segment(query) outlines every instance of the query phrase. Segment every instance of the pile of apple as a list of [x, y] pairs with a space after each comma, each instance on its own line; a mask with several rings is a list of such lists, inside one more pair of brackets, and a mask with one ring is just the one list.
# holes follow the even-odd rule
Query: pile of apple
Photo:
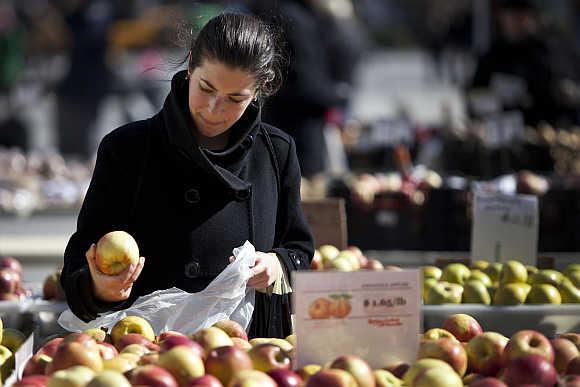
[[389, 270], [402, 270], [401, 267], [389, 265], [384, 266], [379, 260], [367, 258], [357, 246], [350, 246], [343, 250], [340, 250], [336, 247], [332, 245], [321, 245], [315, 252], [310, 265], [312, 270], [327, 271], [338, 271], [347, 272], [361, 270], [372, 270], [376, 271]]
[[426, 266], [422, 268], [423, 274], [423, 299], [425, 304], [446, 304], [473, 303], [489, 305], [547, 304], [580, 303], [580, 264], [570, 264], [563, 273], [558, 271], [549, 269], [539, 270], [533, 266], [523, 264], [515, 260], [511, 260], [505, 263], [490, 263], [486, 261], [475, 261], [470, 268], [461, 263], [450, 263], [442, 269], [434, 266]]
[[23, 333], [16, 329], [10, 328], [5, 328], [1, 319], [0, 320], [0, 386], [2, 382], [7, 379], [13, 371], [15, 364], [15, 353], [26, 339], [26, 337]]
[[22, 379], [14, 386], [138, 386], [204, 386], [208, 387], [254, 385], [258, 386], [299, 385], [291, 380], [302, 381], [301, 377], [292, 371], [293, 335], [285, 339], [271, 338], [257, 338], [249, 340], [243, 327], [231, 320], [218, 321], [214, 326], [203, 329], [189, 336], [173, 331], [164, 332], [156, 337], [150, 324], [143, 317], [129, 316], [117, 322], [109, 334], [103, 329], [92, 329], [52, 339], [42, 346], [26, 364]]
[[0, 256], [0, 301], [16, 301], [27, 294], [26, 290], [22, 287], [22, 274], [23, 270], [20, 262], [16, 258], [8, 256]]
[[[516, 333], [509, 339], [497, 332], [484, 332], [479, 323], [471, 316], [464, 314], [455, 314], [447, 318], [441, 328], [434, 328], [425, 332], [421, 341], [416, 363], [410, 366], [403, 376], [403, 380], [409, 385], [434, 386], [461, 386], [466, 385], [477, 387], [528, 386], [552, 387], [556, 385], [570, 387], [580, 385], [580, 333], [567, 333], [550, 340], [539, 332], [532, 330], [522, 330]], [[418, 382], [429, 375], [429, 381]]]

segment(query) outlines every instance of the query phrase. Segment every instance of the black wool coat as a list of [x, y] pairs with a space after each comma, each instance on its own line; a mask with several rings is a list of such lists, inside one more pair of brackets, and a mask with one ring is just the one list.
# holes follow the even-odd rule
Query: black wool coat
[[[93, 320], [102, 312], [127, 308], [140, 296], [162, 289], [177, 287], [189, 292], [197, 292], [205, 288], [226, 266], [234, 248], [249, 240], [260, 252], [276, 252], [287, 272], [308, 268], [313, 252], [313, 239], [302, 210], [300, 199], [300, 172], [293, 140], [285, 133], [260, 121], [260, 109], [251, 105], [232, 128], [228, 147], [223, 152], [213, 152], [197, 145], [192, 132], [194, 125], [188, 109], [186, 72], [179, 72], [173, 77], [171, 90], [161, 111], [150, 119], [131, 123], [112, 131], [101, 141], [92, 180], [78, 218], [77, 230], [71, 237], [65, 251], [61, 280], [70, 309], [83, 321]], [[135, 238], [146, 261], [142, 273], [134, 284], [130, 298], [126, 302], [106, 303], [94, 298], [85, 254], [88, 248], [106, 233], [115, 230], [125, 230]], [[269, 296], [256, 293], [256, 307], [249, 332], [251, 336], [282, 336], [290, 333], [289, 315], [280, 313], [289, 309], [288, 296]]]

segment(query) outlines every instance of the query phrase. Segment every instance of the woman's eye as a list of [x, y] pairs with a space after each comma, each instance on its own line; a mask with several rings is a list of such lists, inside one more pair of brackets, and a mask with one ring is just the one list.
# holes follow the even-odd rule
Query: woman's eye
[[200, 85], [199, 88], [201, 91], [207, 94], [211, 94], [213, 91], [210, 89], [204, 87]]
[[240, 104], [244, 101], [242, 100], [238, 100], [233, 98], [229, 98], [230, 102], [238, 104]]

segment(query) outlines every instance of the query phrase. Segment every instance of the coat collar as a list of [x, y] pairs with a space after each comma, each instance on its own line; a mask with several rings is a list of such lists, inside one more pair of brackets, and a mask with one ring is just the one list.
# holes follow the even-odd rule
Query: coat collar
[[239, 173], [260, 129], [260, 108], [250, 105], [242, 116], [230, 129], [231, 133], [228, 147], [223, 151], [215, 152], [199, 146], [193, 134], [195, 124], [190, 114], [188, 104], [188, 82], [186, 78], [186, 71], [180, 71], [172, 78], [171, 90], [165, 101], [161, 114], [166, 128], [170, 144], [176, 147], [199, 167], [215, 177], [230, 190], [236, 198], [245, 196], [249, 189], [249, 184], [238, 177]]

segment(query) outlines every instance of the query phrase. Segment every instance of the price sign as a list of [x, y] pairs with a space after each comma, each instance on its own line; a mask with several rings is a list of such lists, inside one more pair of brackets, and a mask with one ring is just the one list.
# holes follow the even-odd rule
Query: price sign
[[293, 272], [293, 280], [297, 363], [299, 367], [309, 364], [323, 364], [341, 355], [357, 355], [366, 360], [373, 369], [400, 362], [410, 363], [415, 360], [422, 320], [420, 309], [420, 270], [398, 271], [317, 272], [313, 271]]
[[538, 201], [536, 196], [530, 195], [511, 195], [499, 193], [481, 192], [475, 192], [473, 208], [474, 219], [472, 228], [471, 255], [472, 260], [489, 260], [499, 262], [515, 259], [534, 266], [536, 262], [538, 236]]

